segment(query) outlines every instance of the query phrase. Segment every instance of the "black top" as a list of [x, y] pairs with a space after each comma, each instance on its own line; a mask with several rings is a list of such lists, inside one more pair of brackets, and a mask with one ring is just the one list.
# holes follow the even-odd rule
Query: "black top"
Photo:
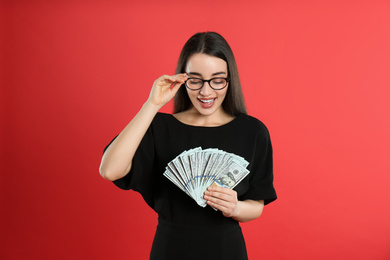
[[234, 119], [225, 125], [214, 127], [204, 127], [187, 125], [179, 121], [172, 114], [157, 113], [139, 146], [134, 157], [131, 171], [121, 179], [114, 181], [114, 184], [123, 189], [132, 189], [140, 193], [148, 205], [155, 210], [159, 217], [159, 228], [161, 223], [168, 223], [181, 226], [205, 227], [209, 234], [211, 226], [215, 230], [239, 226], [234, 219], [224, 217], [221, 212], [215, 210], [208, 206], [204, 208], [199, 206], [195, 201], [169, 180], [163, 174], [168, 163], [183, 151], [198, 147], [205, 148], [215, 148], [239, 155], [249, 162], [247, 169], [251, 172], [233, 189], [237, 191], [239, 200], [264, 200], [266, 205], [276, 199], [276, 195], [273, 185], [273, 173], [272, 148], [269, 133], [265, 125], [256, 118], [241, 113]]
[[265, 125], [255, 118], [244, 114], [240, 114], [230, 122], [224, 125], [215, 127], [204, 127], [187, 125], [179, 121], [171, 114], [158, 113], [155, 117], [144, 137], [134, 157], [131, 172], [119, 180], [113, 181], [117, 186], [125, 190], [132, 189], [140, 193], [148, 204], [152, 208], [163, 218], [174, 221], [181, 221], [183, 216], [195, 211], [204, 211], [204, 209], [165, 177], [163, 175], [165, 168], [169, 162], [182, 152], [196, 147], [209, 148], [216, 148], [242, 156], [249, 162], [248, 169], [251, 173], [235, 187], [239, 200], [251, 199], [256, 200], [265, 200], [265, 205], [276, 199], [276, 195], [273, 185], [273, 175], [272, 148], [269, 133]]

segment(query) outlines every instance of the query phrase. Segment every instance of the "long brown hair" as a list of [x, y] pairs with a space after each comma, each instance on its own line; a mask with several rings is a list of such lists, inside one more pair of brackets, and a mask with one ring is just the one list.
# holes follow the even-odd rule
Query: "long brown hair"
[[[185, 73], [186, 66], [187, 62], [191, 55], [198, 53], [205, 54], [223, 59], [227, 63], [228, 73], [230, 80], [226, 96], [222, 104], [223, 110], [234, 117], [240, 113], [247, 113], [236, 63], [233, 53], [228, 43], [220, 34], [213, 32], [203, 32], [201, 33], [197, 33], [190, 38], [185, 44], [180, 54], [176, 69], [176, 74]], [[190, 108], [192, 104], [184, 87], [181, 87], [174, 98], [174, 113], [182, 112]]]

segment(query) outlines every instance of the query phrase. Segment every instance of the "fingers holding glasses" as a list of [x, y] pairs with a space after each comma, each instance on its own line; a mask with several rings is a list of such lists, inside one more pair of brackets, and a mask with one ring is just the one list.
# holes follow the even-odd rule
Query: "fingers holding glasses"
[[168, 76], [171, 78], [169, 78], [173, 83], [171, 84], [171, 88], [174, 88], [176, 86], [180, 87], [183, 83], [184, 84], [187, 79], [187, 74], [185, 73], [181, 73], [183, 74], [177, 74], [172, 76]]
[[184, 72], [183, 74], [169, 75], [164, 75], [159, 78], [155, 81], [155, 85], [164, 88], [170, 88], [178, 84], [182, 84], [187, 80], [187, 76]]
[[165, 105], [167, 103], [173, 98], [180, 87], [187, 80], [187, 76], [184, 72], [183, 74], [169, 75], [164, 75], [160, 77], [154, 82], [148, 101], [157, 106], [161, 107]]
[[185, 73], [181, 73], [183, 74], [178, 74], [171, 76], [169, 76], [172, 81], [176, 83], [176, 82], [179, 83], [183, 84], [187, 79], [187, 74]]

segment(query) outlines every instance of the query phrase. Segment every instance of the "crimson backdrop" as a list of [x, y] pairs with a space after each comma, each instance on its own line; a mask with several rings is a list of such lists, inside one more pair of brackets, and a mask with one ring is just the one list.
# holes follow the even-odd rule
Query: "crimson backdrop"
[[[386, 0], [290, 1], [275, 0], [251, 1], [75, 1], [17, 1], [2, 1], [1, 40], [1, 117], [1, 207], [2, 225], [0, 251], [0, 259], [147, 259], [155, 229], [156, 216], [137, 193], [121, 191], [99, 176], [98, 169], [103, 148], [129, 121], [146, 99], [154, 79], [163, 74], [173, 73], [180, 50], [186, 40], [195, 32], [209, 30], [220, 32], [231, 45], [236, 56], [249, 112], [263, 121], [269, 128], [274, 146], [275, 185], [280, 199], [266, 207], [261, 219], [243, 225], [250, 259], [390, 259], [389, 163], [390, 145], [389, 128], [390, 2]], [[162, 110], [170, 112], [172, 104]]]

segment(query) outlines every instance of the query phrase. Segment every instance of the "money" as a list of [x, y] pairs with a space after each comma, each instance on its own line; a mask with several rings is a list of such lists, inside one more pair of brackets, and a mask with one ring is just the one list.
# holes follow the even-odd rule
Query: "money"
[[204, 207], [207, 205], [205, 200], [203, 199], [204, 193], [209, 186], [219, 186], [232, 189], [246, 177], [250, 173], [246, 168], [249, 164], [243, 157], [214, 148], [204, 149], [198, 147], [193, 149], [183, 152], [167, 164], [165, 171], [163, 175], [182, 190], [193, 199], [195, 200], [198, 205]]

